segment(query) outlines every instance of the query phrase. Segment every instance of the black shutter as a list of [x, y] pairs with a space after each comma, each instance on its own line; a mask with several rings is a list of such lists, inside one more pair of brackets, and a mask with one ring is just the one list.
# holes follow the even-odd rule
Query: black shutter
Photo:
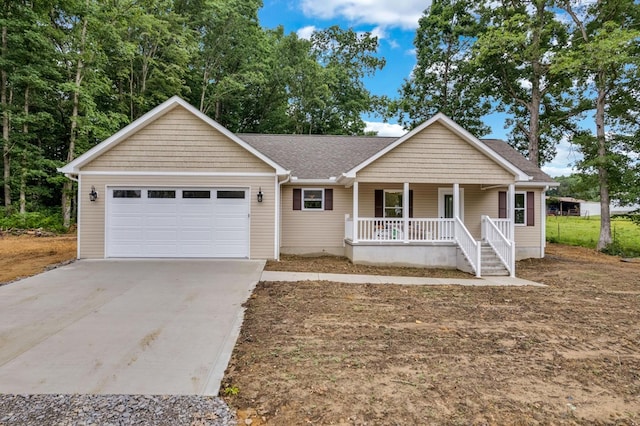
[[499, 201], [498, 212], [498, 217], [501, 218], [507, 218], [507, 193], [504, 191], [500, 191], [498, 194]]
[[293, 210], [301, 210], [302, 208], [302, 192], [300, 188], [294, 188], [293, 191]]
[[374, 217], [384, 217], [384, 191], [382, 190], [375, 190], [374, 195], [375, 193], [374, 201], [375, 213]]
[[333, 189], [325, 189], [324, 192], [324, 198], [325, 196], [324, 203], [324, 210], [333, 210]]
[[526, 203], [527, 213], [527, 221], [526, 225], [529, 226], [534, 226], [535, 224], [535, 193], [533, 192], [528, 192], [526, 193], [527, 199]]
[[409, 190], [409, 217], [412, 218], [413, 218], [413, 190]]

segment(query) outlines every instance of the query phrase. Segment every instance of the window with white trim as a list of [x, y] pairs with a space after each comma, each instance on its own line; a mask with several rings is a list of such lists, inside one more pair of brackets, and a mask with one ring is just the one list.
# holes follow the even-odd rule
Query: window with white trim
[[527, 221], [526, 220], [526, 212], [527, 214], [526, 201], [527, 199], [526, 192], [515, 192], [514, 215], [514, 223], [517, 225], [526, 225]]
[[302, 210], [324, 210], [324, 189], [302, 189]]
[[395, 218], [399, 218], [403, 217], [402, 207], [403, 205], [402, 198], [403, 200], [403, 191], [393, 190], [384, 190], [384, 217]]

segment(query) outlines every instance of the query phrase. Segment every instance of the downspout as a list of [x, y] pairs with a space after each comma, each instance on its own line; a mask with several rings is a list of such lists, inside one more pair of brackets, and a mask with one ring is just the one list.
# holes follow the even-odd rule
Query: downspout
[[[275, 248], [276, 260], [280, 262], [280, 252], [281, 230], [282, 226], [281, 225], [281, 186], [291, 180], [291, 175], [288, 173], [287, 177], [276, 185], [276, 223]], [[277, 180], [277, 174], [276, 177]]]

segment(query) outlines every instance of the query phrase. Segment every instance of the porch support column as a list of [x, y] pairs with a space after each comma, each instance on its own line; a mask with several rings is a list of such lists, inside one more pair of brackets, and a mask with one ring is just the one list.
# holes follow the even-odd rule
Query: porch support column
[[404, 243], [409, 243], [409, 218], [410, 200], [409, 202], [410, 194], [409, 183], [405, 181], [403, 188], [402, 206], [403, 218], [403, 231], [404, 229], [403, 235]]
[[510, 221], [509, 225], [510, 229], [510, 236], [509, 238], [511, 242], [515, 242], [515, 185], [511, 183], [508, 187], [507, 198], [507, 217]]
[[460, 219], [460, 191], [459, 184], [454, 182], [453, 187], [453, 214], [454, 218], [456, 218]]
[[352, 207], [353, 213], [353, 230], [352, 241], [357, 244], [359, 237], [358, 233], [359, 227], [358, 220], [359, 210], [358, 212], [359, 189], [359, 184], [356, 180], [353, 184], [353, 209]]

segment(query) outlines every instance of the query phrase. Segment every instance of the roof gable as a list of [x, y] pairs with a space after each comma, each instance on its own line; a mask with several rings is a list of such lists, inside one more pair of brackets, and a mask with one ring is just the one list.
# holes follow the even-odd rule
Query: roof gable
[[218, 132], [256, 157], [275, 169], [277, 174], [284, 175], [289, 173], [283, 167], [241, 139], [221, 125], [192, 106], [178, 96], [174, 96], [160, 105], [145, 114], [74, 160], [58, 170], [63, 173], [70, 174], [78, 174], [81, 168], [87, 165], [119, 144], [176, 108], [181, 107], [185, 109], [190, 113]]
[[442, 113], [438, 113], [433, 117], [403, 136], [399, 138], [393, 143], [389, 145], [355, 167], [346, 172], [345, 176], [349, 178], [355, 178], [357, 173], [395, 149], [413, 138], [424, 130], [437, 123], [441, 124], [471, 146], [514, 176], [519, 181], [530, 181], [532, 177], [523, 171], [491, 149], [490, 149], [478, 139]]

